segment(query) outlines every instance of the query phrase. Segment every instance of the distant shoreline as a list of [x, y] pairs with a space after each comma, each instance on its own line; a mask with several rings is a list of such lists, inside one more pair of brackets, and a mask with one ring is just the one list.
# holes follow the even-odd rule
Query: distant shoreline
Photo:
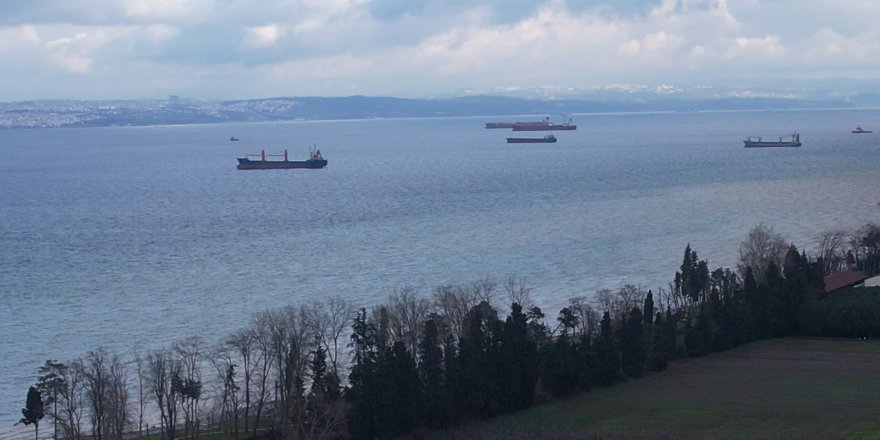
[[845, 99], [833, 100], [814, 100], [741, 97], [701, 99], [653, 97], [649, 99], [617, 99], [595, 100], [583, 99], [543, 100], [490, 96], [435, 99], [407, 99], [380, 97], [351, 96], [347, 97], [299, 97], [258, 99], [238, 101], [208, 101], [183, 99], [83, 101], [79, 100], [45, 100], [10, 102], [0, 102], [0, 128], [47, 128], [197, 125], [224, 123], [286, 122], [467, 117], [484, 117], [488, 119], [513, 115], [542, 117], [549, 115], [554, 119], [570, 116], [781, 111], [874, 110], [880, 108], [880, 102], [867, 99], [860, 103]]

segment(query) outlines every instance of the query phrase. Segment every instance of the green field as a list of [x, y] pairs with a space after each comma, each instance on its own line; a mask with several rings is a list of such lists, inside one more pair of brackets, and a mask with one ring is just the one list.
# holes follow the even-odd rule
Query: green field
[[764, 341], [703, 358], [673, 362], [667, 370], [606, 389], [598, 389], [574, 398], [536, 406], [526, 411], [480, 423], [452, 432], [438, 433], [431, 438], [481, 439], [788, 439], [880, 439], [880, 341], [864, 341], [833, 339], [791, 339]]

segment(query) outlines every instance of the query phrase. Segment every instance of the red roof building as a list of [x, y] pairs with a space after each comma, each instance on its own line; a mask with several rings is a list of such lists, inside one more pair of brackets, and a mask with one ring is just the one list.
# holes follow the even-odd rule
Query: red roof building
[[864, 273], [852, 270], [845, 270], [827, 275], [824, 279], [825, 289], [825, 294], [828, 295], [838, 290], [845, 288], [852, 287], [864, 282], [867, 277]]

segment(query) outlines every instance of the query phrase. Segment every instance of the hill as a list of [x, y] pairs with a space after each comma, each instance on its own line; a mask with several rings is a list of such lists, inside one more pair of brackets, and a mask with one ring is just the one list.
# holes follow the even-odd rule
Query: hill
[[553, 115], [554, 119], [561, 119], [563, 115], [598, 113], [698, 111], [781, 110], [816, 108], [862, 108], [880, 105], [880, 98], [867, 95], [813, 98], [745, 95], [741, 96], [666, 95], [654, 93], [618, 92], [556, 98], [486, 95], [413, 99], [359, 96], [337, 97], [285, 97], [228, 101], [210, 101], [180, 98], [173, 96], [166, 100], [121, 100], [105, 101], [49, 100], [0, 103], [0, 128], [130, 126], [197, 124], [235, 122], [259, 122], [387, 118], [525, 115], [540, 116]]

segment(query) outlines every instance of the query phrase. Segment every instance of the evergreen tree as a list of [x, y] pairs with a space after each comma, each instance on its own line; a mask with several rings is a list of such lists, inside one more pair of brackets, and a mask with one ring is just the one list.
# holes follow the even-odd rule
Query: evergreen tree
[[621, 357], [617, 342], [613, 334], [612, 326], [609, 312], [605, 311], [600, 324], [600, 334], [595, 344], [596, 350], [599, 360], [600, 375], [599, 383], [604, 386], [610, 385], [616, 382], [622, 378], [621, 371]]
[[52, 409], [51, 416], [53, 420], [53, 439], [58, 437], [58, 410], [59, 398], [65, 391], [67, 385], [65, 379], [67, 372], [67, 367], [62, 363], [48, 359], [43, 366], [39, 369], [38, 383], [36, 385], [37, 390], [41, 393], [45, 405], [51, 405]]
[[499, 370], [505, 371], [505, 380], [499, 384], [503, 391], [501, 404], [505, 413], [527, 408], [531, 405], [534, 398], [534, 392], [539, 374], [539, 361], [536, 342], [529, 337], [529, 328], [528, 317], [523, 313], [521, 304], [513, 303], [511, 307], [511, 314], [506, 320], [502, 329], [501, 350], [499, 358]]
[[23, 417], [17, 422], [27, 425], [33, 424], [35, 429], [35, 439], [38, 439], [38, 432], [39, 422], [44, 416], [44, 406], [40, 391], [34, 386], [30, 386], [27, 395], [25, 408], [21, 409]]
[[494, 337], [493, 333], [498, 316], [487, 302], [482, 302], [471, 309], [468, 315], [466, 329], [459, 342], [458, 389], [460, 393], [458, 402], [464, 419], [478, 419], [488, 417], [495, 412], [496, 396], [491, 391], [494, 387], [493, 380], [494, 366], [491, 356], [494, 345], [493, 341]]
[[444, 427], [453, 426], [458, 424], [464, 419], [464, 412], [462, 411], [464, 395], [460, 371], [461, 359], [460, 361], [458, 346], [454, 338], [450, 335], [444, 340], [443, 349], [443, 365], [444, 369], [443, 394], [443, 402], [442, 406], [446, 411], [443, 415], [442, 422]]
[[365, 309], [361, 309], [354, 320], [353, 327], [352, 341], [354, 358], [349, 377], [349, 388], [346, 396], [350, 404], [349, 419], [349, 432], [352, 439], [374, 439], [377, 435], [377, 405], [376, 398], [379, 394], [379, 386], [377, 374], [378, 350], [375, 326], [367, 321]]
[[310, 367], [310, 374], [312, 382], [310, 392], [310, 396], [321, 397], [325, 396], [329, 393], [328, 386], [327, 373], [326, 352], [320, 344], [317, 344], [316, 348], [313, 353], [312, 360]]
[[542, 359], [543, 363], [542, 372], [543, 382], [551, 394], [556, 397], [566, 397], [577, 393], [578, 389], [575, 385], [578, 381], [577, 363], [575, 357], [575, 344], [570, 337], [561, 336], [554, 339], [553, 343], [545, 347], [542, 351]]
[[377, 413], [377, 437], [382, 438], [398, 438], [411, 432], [416, 426], [417, 413], [419, 398], [418, 377], [412, 356], [406, 348], [404, 342], [399, 340], [394, 342], [391, 349], [387, 350], [378, 372], [379, 376], [379, 383], [383, 384], [379, 392], [379, 409]]
[[[649, 368], [653, 371], [659, 371], [664, 369], [668, 366], [668, 362], [670, 357], [669, 348], [670, 344], [667, 339], [668, 335], [667, 325], [663, 318], [663, 313], [658, 311], [653, 323], [654, 335], [652, 349], [652, 354], [649, 360]], [[674, 345], [674, 332], [672, 338], [672, 345]]]
[[745, 332], [748, 336], [747, 341], [753, 341], [764, 337], [762, 329], [763, 325], [761, 319], [765, 305], [760, 294], [754, 273], [751, 267], [747, 267], [743, 283], [743, 295], [745, 306], [745, 314], [742, 323], [746, 328]]
[[622, 339], [623, 368], [626, 375], [633, 377], [640, 377], [644, 374], [645, 360], [645, 347], [643, 325], [643, 316], [640, 307], [633, 307], [627, 319], [623, 322], [621, 331], [624, 336]]
[[420, 408], [420, 424], [429, 429], [438, 429], [445, 426], [444, 415], [447, 411], [446, 406], [447, 401], [444, 394], [443, 350], [440, 344], [439, 334], [436, 322], [433, 317], [425, 322], [422, 338], [419, 344], [419, 363], [418, 367], [422, 397]]

